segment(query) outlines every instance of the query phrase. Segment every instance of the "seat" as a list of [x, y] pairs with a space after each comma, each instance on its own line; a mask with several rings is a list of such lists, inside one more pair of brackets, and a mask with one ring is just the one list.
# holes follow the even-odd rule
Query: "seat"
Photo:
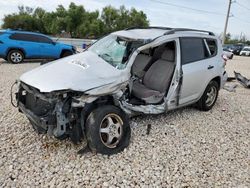
[[171, 82], [173, 73], [175, 66], [175, 51], [167, 48], [162, 54], [161, 58], [152, 64], [152, 65], [145, 74], [143, 78], [142, 82], [141, 82], [137, 80], [133, 83], [132, 92], [133, 96], [143, 100], [147, 103], [156, 104], [154, 103], [159, 103], [163, 98]]
[[151, 61], [152, 57], [150, 55], [142, 54], [142, 53], [138, 55], [137, 56], [135, 60], [131, 69], [131, 73], [139, 78], [142, 78], [144, 76], [145, 72], [144, 70], [148, 63]]

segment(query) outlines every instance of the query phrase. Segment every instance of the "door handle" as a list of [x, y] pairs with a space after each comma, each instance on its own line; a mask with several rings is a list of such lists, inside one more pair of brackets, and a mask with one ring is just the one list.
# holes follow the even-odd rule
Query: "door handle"
[[215, 67], [211, 65], [210, 66], [209, 64], [208, 69], [213, 69]]

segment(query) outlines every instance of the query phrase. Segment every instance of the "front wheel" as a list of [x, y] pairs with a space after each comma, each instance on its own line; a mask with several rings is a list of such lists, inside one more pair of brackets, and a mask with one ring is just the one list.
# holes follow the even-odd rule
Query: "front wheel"
[[120, 152], [129, 145], [130, 138], [131, 134], [131, 130], [129, 124], [129, 120], [126, 114], [120, 109], [114, 106], [108, 105], [106, 106], [100, 107], [92, 111], [88, 117], [86, 121], [86, 135], [89, 147], [93, 151], [100, 153], [109, 155], [114, 154]]
[[218, 82], [214, 81], [211, 81], [208, 85], [199, 101], [198, 101], [197, 105], [198, 103], [198, 108], [203, 111], [207, 111], [211, 109], [214, 105], [217, 99], [219, 91], [219, 86]]

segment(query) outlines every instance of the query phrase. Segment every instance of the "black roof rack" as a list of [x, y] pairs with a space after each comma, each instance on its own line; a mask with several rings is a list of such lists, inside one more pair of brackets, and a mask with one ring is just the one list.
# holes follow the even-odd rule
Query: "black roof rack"
[[171, 30], [174, 28], [166, 27], [155, 26], [145, 27], [140, 27], [134, 26], [136, 27], [131, 27], [124, 29], [126, 30], [139, 29], [158, 29], [167, 30]]
[[190, 31], [197, 32], [206, 33], [212, 36], [214, 36], [216, 35], [212, 32], [204, 30], [191, 29], [187, 28], [178, 28], [162, 27], [157, 26], [143, 27], [139, 27], [135, 26], [135, 27], [126, 28], [125, 30], [140, 29], [155, 29], [170, 30], [166, 32], [165, 31], [164, 35], [174, 34], [174, 33], [182, 31]]
[[174, 33], [182, 31], [189, 31], [198, 32], [207, 33], [212, 36], [216, 36], [215, 35], [213, 32], [202, 30], [193, 29], [183, 28], [173, 28], [175, 29], [171, 29], [171, 30], [164, 33], [164, 35], [174, 34]]

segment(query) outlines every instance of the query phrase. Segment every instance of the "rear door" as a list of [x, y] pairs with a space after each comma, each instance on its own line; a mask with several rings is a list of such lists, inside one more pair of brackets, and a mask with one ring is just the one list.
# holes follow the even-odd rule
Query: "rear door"
[[211, 77], [211, 72], [214, 68], [213, 61], [208, 59], [211, 55], [207, 48], [207, 45], [204, 38], [188, 37], [184, 37], [180, 38], [181, 52], [181, 57], [182, 71], [183, 75], [180, 96], [179, 104], [182, 105], [189, 103], [191, 103], [199, 98], [203, 93], [205, 88], [208, 83], [208, 81]]
[[35, 35], [26, 33], [14, 33], [9, 37], [10, 41], [10, 47], [15, 48], [20, 48], [24, 50], [25, 52], [25, 57], [28, 58], [36, 58], [40, 56], [41, 52], [39, 45], [36, 40]]

